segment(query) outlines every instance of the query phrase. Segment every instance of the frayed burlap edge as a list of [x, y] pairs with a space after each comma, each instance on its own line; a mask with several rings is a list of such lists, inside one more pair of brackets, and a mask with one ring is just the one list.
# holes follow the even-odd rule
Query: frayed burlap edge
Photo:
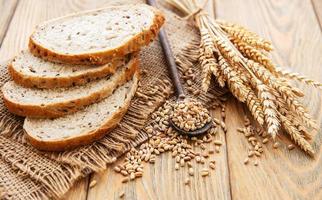
[[[79, 169], [66, 164], [61, 164], [44, 156], [40, 156], [35, 152], [33, 151], [32, 147], [24, 145], [20, 143], [7, 138], [4, 136], [0, 135], [0, 155], [1, 159], [11, 164], [12, 168], [19, 169], [23, 173], [30, 176], [37, 182], [41, 183], [43, 187], [49, 194], [49, 195], [57, 198], [68, 191], [70, 187], [76, 179], [80, 177], [81, 173]], [[49, 164], [52, 168], [48, 169]]]
[[48, 195], [48, 191], [38, 183], [34, 182], [32, 179], [28, 178], [26, 174], [22, 174], [20, 170], [13, 168], [9, 163], [4, 161], [5, 160], [0, 160], [0, 164], [1, 168], [0, 173], [0, 182], [1, 184], [0, 199], [21, 199], [44, 200], [52, 198]]

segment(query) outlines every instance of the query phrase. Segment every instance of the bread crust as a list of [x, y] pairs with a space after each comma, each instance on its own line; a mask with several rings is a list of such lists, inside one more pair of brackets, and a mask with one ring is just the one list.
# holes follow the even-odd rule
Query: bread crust
[[13, 65], [14, 61], [11, 62], [8, 66], [8, 70], [10, 75], [14, 81], [18, 84], [24, 86], [22, 87], [48, 89], [55, 88], [68, 87], [82, 85], [94, 80], [105, 77], [105, 76], [114, 74], [118, 68], [129, 62], [132, 58], [137, 56], [138, 53], [134, 53], [129, 56], [128, 61], [124, 64], [124, 60], [120, 59], [116, 59], [110, 62], [111, 65], [106, 64], [104, 67], [97, 69], [93, 68], [93, 71], [89, 71], [85, 73], [72, 76], [64, 77], [53, 77], [33, 76], [17, 71]]
[[102, 65], [108, 63], [112, 59], [116, 57], [121, 57], [132, 52], [139, 51], [142, 46], [147, 45], [156, 37], [161, 27], [164, 23], [165, 19], [164, 15], [158, 10], [152, 7], [151, 8], [155, 14], [154, 17], [153, 22], [149, 29], [143, 31], [139, 34], [135, 35], [131, 40], [114, 49], [110, 49], [105, 51], [101, 51], [93, 53], [75, 54], [77, 55], [69, 54], [65, 54], [53, 51], [37, 43], [31, 36], [29, 40], [29, 48], [30, 52], [34, 55], [50, 61], [74, 64], [95, 65]]
[[128, 109], [130, 105], [131, 100], [135, 94], [136, 90], [138, 86], [139, 74], [137, 71], [134, 76], [136, 77], [136, 81], [134, 81], [134, 84], [127, 99], [123, 106], [108, 119], [105, 122], [102, 126], [95, 130], [79, 136], [63, 139], [62, 140], [48, 141], [39, 140], [39, 138], [34, 138], [26, 129], [24, 123], [24, 128], [27, 141], [38, 150], [49, 151], [63, 151], [67, 150], [91, 143], [102, 138], [116, 127], [122, 119]]
[[[95, 93], [85, 98], [73, 100], [69, 100], [64, 102], [49, 104], [43, 106], [39, 105], [21, 104], [16, 103], [11, 101], [4, 95], [3, 96], [4, 103], [10, 112], [20, 116], [27, 116], [37, 118], [55, 118], [63, 116], [77, 111], [83, 107], [97, 102], [101, 100], [112, 93], [115, 88], [105, 88], [105, 89]], [[125, 73], [125, 76], [121, 77], [121, 78], [117, 84], [117, 87], [123, 84], [132, 78], [134, 73], [138, 71], [139, 65], [139, 59], [136, 57], [129, 62], [129, 66]]]

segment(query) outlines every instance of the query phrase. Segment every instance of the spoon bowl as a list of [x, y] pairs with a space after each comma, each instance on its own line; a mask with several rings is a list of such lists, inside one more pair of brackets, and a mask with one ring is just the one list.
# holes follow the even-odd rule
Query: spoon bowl
[[180, 129], [170, 118], [170, 123], [173, 128], [181, 134], [191, 136], [198, 136], [203, 134], [207, 132], [212, 126], [213, 121], [211, 121], [204, 125], [202, 128], [194, 130], [195, 131], [187, 131]]
[[[210, 122], [208, 122], [202, 127], [198, 129], [191, 131], [186, 131], [182, 129], [173, 122], [171, 118], [169, 120], [170, 125], [178, 132], [181, 134], [191, 136], [196, 136], [201, 135], [205, 133], [212, 127], [213, 121], [212, 119]], [[176, 103], [185, 102], [189, 102], [189, 101], [187, 97], [183, 95], [180, 95], [177, 100]]]

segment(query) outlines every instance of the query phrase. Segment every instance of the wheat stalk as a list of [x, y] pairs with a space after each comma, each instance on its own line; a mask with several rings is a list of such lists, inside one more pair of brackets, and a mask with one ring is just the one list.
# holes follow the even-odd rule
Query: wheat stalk
[[[242, 26], [238, 24], [226, 21], [220, 19], [216, 19], [216, 21], [223, 29], [227, 28], [231, 28], [239, 31], [245, 34], [246, 35], [248, 35], [257, 39], [258, 40], [265, 40], [261, 38], [260, 38], [258, 34], [254, 32], [251, 31], [243, 26]], [[271, 42], [267, 41], [265, 42], [269, 43]]]
[[299, 117], [293, 114], [295, 113], [289, 112], [285, 117], [291, 121], [291, 122], [297, 129], [301, 134], [303, 137], [309, 140], [312, 138], [312, 135], [311, 135], [309, 130], [304, 126], [303, 125], [301, 121], [301, 119], [297, 118]]
[[[199, 50], [191, 48], [191, 54], [199, 53], [198, 59], [201, 65], [202, 79], [202, 87], [204, 91], [208, 90], [211, 81], [212, 73], [221, 87], [227, 86], [232, 94], [241, 102], [246, 104], [250, 112], [259, 124], [274, 138], [283, 127], [299, 147], [310, 154], [314, 153], [313, 149], [306, 140], [310, 138], [308, 128], [316, 128], [315, 122], [298, 99], [304, 96], [303, 92], [291, 85], [288, 79], [295, 79], [317, 87], [321, 88], [322, 84], [298, 74], [286, 72], [275, 66], [268, 53], [273, 50], [272, 44], [255, 33], [240, 25], [211, 18], [203, 9], [202, 4], [197, 0], [167, 0], [170, 4], [178, 9], [189, 18], [192, 18], [200, 32], [200, 41]], [[189, 57], [189, 51], [184, 53]]]
[[269, 70], [272, 74], [276, 75], [277, 73], [276, 68], [272, 61], [263, 53], [261, 52], [257, 49], [243, 42], [237, 42], [233, 43], [235, 44], [237, 48], [243, 55], [245, 57], [260, 64]]
[[269, 71], [264, 67], [260, 66], [260, 64], [253, 61], [254, 60], [247, 59], [246, 62], [255, 75], [260, 79], [267, 85], [273, 88], [282, 93], [286, 93], [288, 95], [286, 96], [297, 97], [302, 97], [304, 93], [300, 93], [298, 89], [290, 85], [288, 82], [282, 81], [278, 78], [276, 77]]
[[300, 73], [291, 72], [284, 70], [280, 68], [276, 68], [277, 73], [286, 78], [291, 79], [297, 80], [301, 82], [303, 82], [309, 85], [311, 85], [318, 88], [322, 89], [322, 83], [319, 82], [302, 75], [298, 74]]
[[259, 124], [259, 125], [263, 126], [264, 124], [264, 116], [265, 116], [263, 108], [261, 105], [260, 99], [258, 98], [252, 90], [249, 90], [249, 92], [247, 96], [246, 103], [246, 104], [250, 111], [252, 115]]
[[292, 110], [288, 105], [288, 104], [282, 96], [277, 90], [274, 90], [273, 93], [276, 98], [277, 108], [278, 112], [287, 118], [293, 125], [297, 127], [297, 129], [305, 138], [310, 139], [311, 139], [311, 135], [305, 126], [303, 126], [303, 120], [298, 117], [302, 115], [297, 115], [297, 113], [292, 111]]
[[291, 97], [286, 95], [283, 92], [282, 96], [284, 99], [289, 108], [302, 119], [302, 123], [303, 122], [309, 127], [316, 129], [318, 129], [318, 127], [316, 123], [312, 118], [303, 105], [294, 98]]
[[209, 30], [205, 28], [201, 28], [200, 30], [201, 40], [202, 41], [201, 46], [202, 44], [201, 48], [202, 48], [204, 53], [206, 57], [211, 57], [213, 56], [214, 48], [214, 44], [212, 39], [208, 31]]
[[211, 79], [211, 77], [212, 73], [209, 65], [205, 66], [203, 66], [202, 69], [202, 90], [204, 91], [208, 91]]
[[228, 87], [230, 88], [232, 93], [239, 101], [244, 102], [246, 101], [246, 98], [249, 90], [251, 89], [247, 87], [247, 86], [243, 84], [243, 82], [237, 74], [237, 73], [229, 64], [224, 57], [220, 54], [219, 54], [218, 58], [219, 66], [228, 83]]
[[268, 41], [265, 40], [261, 38], [255, 33], [254, 33], [239, 25], [223, 21], [217, 20], [216, 20], [220, 25], [223, 30], [228, 33], [229, 36], [236, 42], [244, 42], [251, 46], [262, 50], [269, 51], [273, 50], [272, 44]]
[[209, 87], [211, 79], [212, 71], [211, 67], [212, 68], [216, 67], [215, 64], [216, 66], [215, 60], [210, 58], [211, 59], [209, 59], [202, 55], [199, 59], [203, 61], [199, 62], [201, 63], [202, 73], [202, 89], [205, 91], [207, 91]]
[[228, 83], [228, 87], [229, 87], [232, 93], [239, 101], [244, 102], [245, 102], [253, 116], [260, 125], [264, 125], [264, 113], [260, 100], [259, 100], [254, 92], [241, 77], [242, 76], [238, 76], [238, 72], [233, 68], [232, 68], [222, 55], [218, 53], [219, 66]]
[[219, 71], [218, 76], [217, 76], [214, 74], [216, 76], [217, 80], [217, 81], [221, 87], [225, 87], [226, 84], [224, 83], [228, 80], [224, 77], [224, 75], [222, 71]]
[[256, 85], [258, 91], [258, 95], [262, 103], [265, 119], [265, 120], [267, 127], [267, 132], [274, 138], [275, 138], [279, 130], [280, 124], [277, 114], [276, 106], [274, 102], [275, 100], [275, 96], [270, 92], [268, 87], [264, 84], [260, 82], [257, 82]]
[[307, 141], [302, 135], [299, 131], [285, 116], [281, 115], [280, 116], [282, 123], [283, 126], [286, 131], [297, 145], [311, 156], [314, 156], [314, 151], [310, 144]]

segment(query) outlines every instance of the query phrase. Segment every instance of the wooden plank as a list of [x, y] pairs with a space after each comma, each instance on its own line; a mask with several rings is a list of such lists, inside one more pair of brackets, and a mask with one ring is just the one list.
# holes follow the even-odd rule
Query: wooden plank
[[87, 199], [87, 195], [88, 183], [89, 178], [86, 177], [86, 178], [81, 179], [76, 182], [75, 184], [68, 192], [64, 197], [63, 199], [68, 200], [85, 200]]
[[[313, 145], [316, 152], [316, 158], [312, 159], [299, 150], [288, 151], [285, 143], [279, 149], [273, 149], [271, 143], [265, 146], [264, 151], [264, 156], [260, 159], [259, 166], [255, 167], [253, 161], [246, 165], [243, 164], [244, 157], [247, 157], [247, 142], [242, 134], [237, 133], [236, 128], [243, 126], [243, 119], [244, 111], [241, 106], [234, 101], [231, 101], [227, 109], [227, 125], [228, 129], [227, 138], [229, 166], [230, 170], [232, 198], [236, 199], [322, 199], [322, 195], [321, 190], [322, 186], [321, 173], [322, 168], [321, 149], [322, 136], [321, 131], [313, 137]], [[248, 27], [263, 36], [273, 41], [275, 48], [273, 57], [277, 64], [281, 66], [292, 66], [291, 69], [310, 76], [318, 81], [322, 81], [322, 73], [320, 69], [322, 65], [322, 39], [319, 25], [317, 21], [310, 1], [296, 0], [284, 0], [280, 1], [260, 0], [218, 0], [216, 6], [217, 17], [239, 23]], [[304, 102], [308, 105], [314, 116], [318, 119], [318, 123], [322, 127], [321, 93], [309, 87], [303, 86], [301, 83], [300, 88], [305, 89], [306, 97]], [[285, 138], [281, 137], [282, 142], [286, 142]]]
[[8, 1], [6, 0], [0, 0], [0, 48], [2, 43], [2, 42], [5, 35], [10, 22], [15, 10], [17, 4], [17, 0]]
[[[310, 197], [322, 198], [318, 191], [321, 186], [319, 172], [321, 168], [320, 153], [316, 154], [318, 158], [313, 161], [300, 152], [289, 154], [285, 149], [268, 152], [258, 168], [241, 164], [245, 155], [246, 142], [234, 129], [242, 124], [242, 118], [238, 113], [244, 112], [232, 101], [228, 110], [228, 124], [229, 130], [227, 139], [229, 160], [231, 171], [233, 198], [242, 199], [304, 199]], [[272, 39], [279, 54], [275, 53], [274, 58], [278, 64], [291, 65], [297, 70], [313, 77], [321, 81], [321, 74], [317, 66], [321, 66], [321, 36], [314, 21], [314, 14], [307, 1], [275, 1], [270, 3], [266, 1], [222, 1], [217, 2], [217, 16], [243, 23], [259, 33]], [[89, 199], [101, 197], [112, 197], [107, 199], [118, 199], [118, 193], [124, 190], [127, 197], [133, 197], [133, 199], [142, 199], [185, 198], [189, 199], [204, 198], [229, 199], [229, 186], [226, 180], [228, 176], [227, 171], [225, 152], [216, 157], [219, 165], [213, 177], [203, 182], [197, 179], [191, 181], [196, 184], [192, 185], [191, 190], [183, 186], [183, 182], [186, 172], [173, 172], [173, 162], [168, 155], [162, 156], [155, 166], [147, 166], [143, 179], [126, 185], [119, 184], [120, 175], [107, 171], [92, 177], [98, 180], [97, 185], [88, 194]], [[34, 1], [21, 1], [18, 7], [19, 11], [14, 17], [6, 37], [0, 50], [0, 55], [9, 58], [21, 49], [26, 48], [27, 40], [33, 26], [44, 20], [74, 11], [101, 6], [106, 2], [99, 1], [95, 2], [55, 1]], [[88, 185], [86, 181], [80, 181], [74, 190], [70, 192], [66, 199], [85, 199], [84, 190]], [[315, 114], [321, 121], [321, 109], [316, 92], [309, 95], [310, 107], [315, 108]], [[315, 136], [315, 149], [319, 149], [321, 137]], [[314, 41], [310, 38], [318, 38]]]
[[[35, 26], [43, 21], [68, 14], [72, 12], [80, 11], [81, 10], [92, 9], [104, 6], [111, 2], [108, 0], [83, 1], [65, 0], [58, 1], [46, 0], [24, 0], [19, 2], [9, 27], [5, 38], [3, 41], [0, 51], [1, 59], [8, 59], [12, 57], [20, 51], [27, 48], [28, 38], [32, 31]], [[86, 199], [87, 194], [88, 178], [79, 181], [72, 189], [65, 198], [68, 199]], [[11, 13], [8, 11], [13, 10], [13, 3], [16, 1], [9, 1], [3, 0], [0, 5], [0, 34], [2, 33], [1, 31], [6, 29], [3, 24], [9, 19], [4, 19], [5, 13]], [[7, 2], [4, 5], [2, 2]]]
[[322, 1], [320, 0], [312, 0], [313, 8], [314, 6], [315, 13], [319, 22], [321, 28], [322, 30]]
[[[183, 200], [206, 199], [222, 199], [220, 200], [230, 199], [229, 182], [226, 155], [225, 135], [222, 131], [216, 138], [224, 142], [220, 153], [213, 154], [209, 160], [216, 160], [216, 170], [211, 172], [210, 177], [202, 178], [198, 172], [208, 166], [204, 166], [199, 164], [194, 164], [195, 176], [191, 177], [188, 174], [187, 168], [180, 168], [177, 172], [174, 167], [176, 161], [171, 157], [171, 153], [165, 153], [157, 157], [155, 165], [145, 164], [144, 169], [144, 174], [142, 178], [126, 184], [120, 183], [123, 177], [112, 170], [115, 165], [119, 164], [122, 160], [119, 161], [114, 165], [110, 167], [104, 172], [92, 176], [91, 181], [95, 180], [97, 183], [95, 187], [89, 189], [88, 194], [88, 200], [119, 199], [119, 195], [123, 192], [125, 193], [125, 199], [138, 200], [142, 199], [153, 200], [174, 199]], [[183, 183], [187, 177], [191, 180], [191, 186], [187, 186]], [[207, 148], [209, 148], [212, 144], [208, 144]]]

